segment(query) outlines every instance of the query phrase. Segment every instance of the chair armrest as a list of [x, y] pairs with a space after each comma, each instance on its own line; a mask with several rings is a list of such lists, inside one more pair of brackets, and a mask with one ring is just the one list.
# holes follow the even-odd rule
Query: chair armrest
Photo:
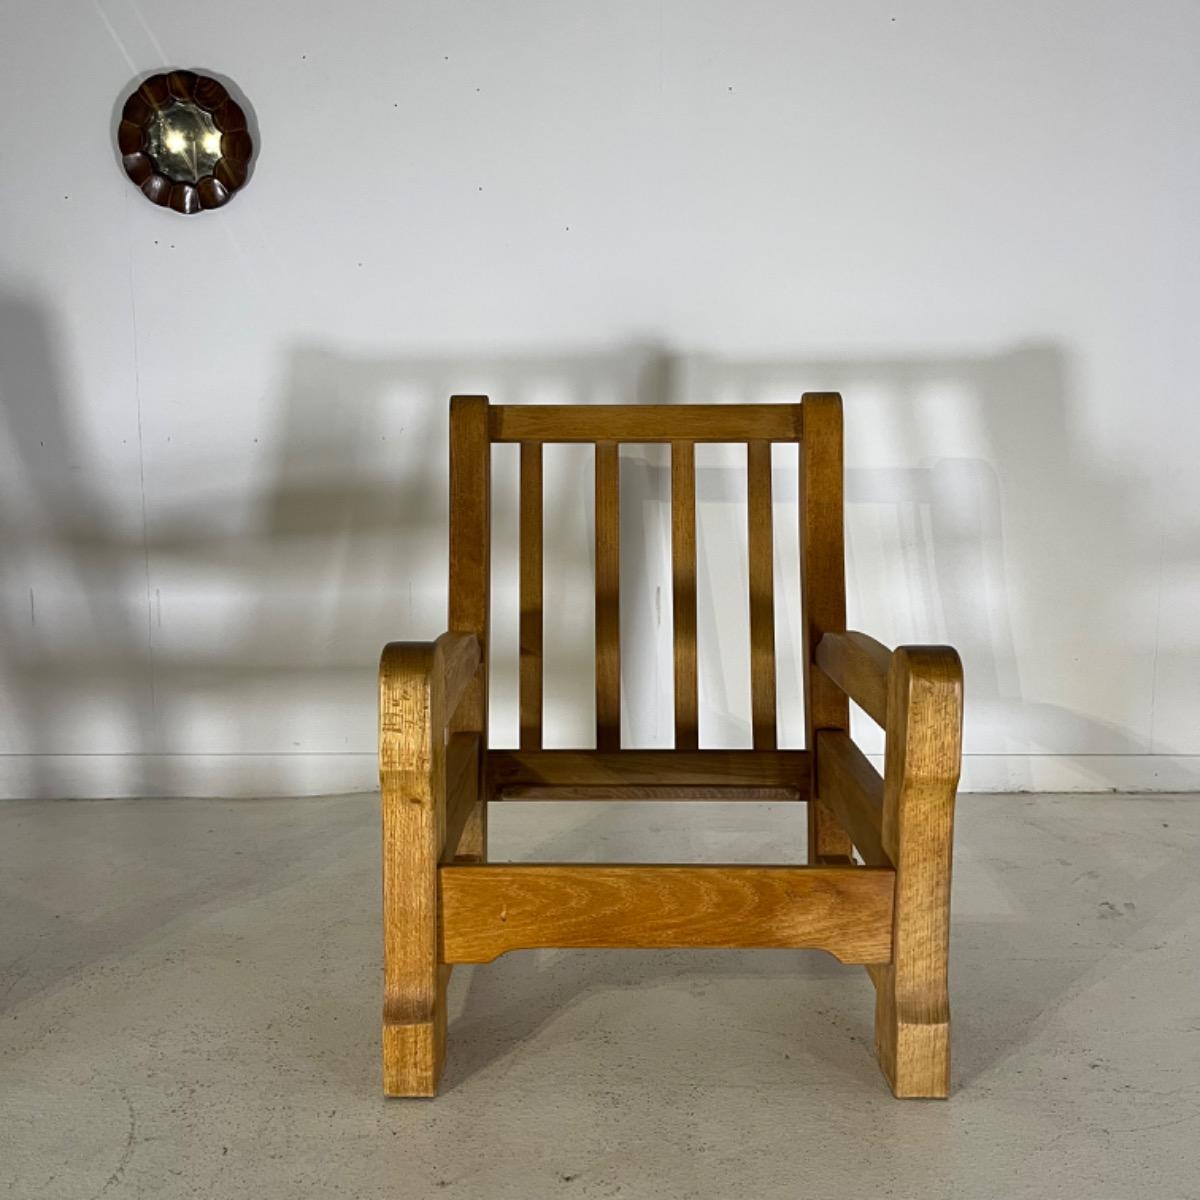
[[464, 727], [455, 713], [482, 666], [481, 644], [475, 634], [447, 633], [430, 643], [391, 643], [383, 650], [379, 672], [379, 766], [385, 829], [385, 854], [389, 863], [415, 835], [394, 832], [418, 822], [432, 863], [456, 852], [473, 810], [481, 798], [483, 731]]
[[921, 679], [932, 685], [935, 681], [943, 686], [962, 687], [962, 668], [957, 652], [950, 646], [905, 646], [893, 651], [864, 633], [851, 631], [843, 633], [826, 633], [817, 645], [815, 659], [822, 672], [881, 726], [887, 729], [891, 704], [892, 674], [898, 669], [905, 680]]
[[384, 648], [379, 665], [380, 770], [416, 771], [427, 770], [432, 764], [434, 737], [443, 745], [454, 713], [481, 665], [481, 646], [475, 634], [446, 632], [433, 642], [392, 642]]
[[937, 785], [953, 799], [960, 772], [963, 716], [963, 672], [959, 655], [953, 647], [942, 645], [910, 645], [894, 650], [888, 677], [886, 777], [904, 785]]
[[[963, 681], [961, 660], [953, 647], [912, 645], [890, 650], [863, 633], [826, 633], [818, 644], [815, 657], [818, 668], [886, 730], [886, 752], [882, 779], [843, 729], [816, 730], [814, 771], [817, 791], [869, 863], [900, 861], [900, 829], [905, 809], [933, 826], [944, 819], [946, 828], [933, 838], [947, 839], [961, 763]], [[916, 816], [907, 817], [910, 830], [918, 824]]]

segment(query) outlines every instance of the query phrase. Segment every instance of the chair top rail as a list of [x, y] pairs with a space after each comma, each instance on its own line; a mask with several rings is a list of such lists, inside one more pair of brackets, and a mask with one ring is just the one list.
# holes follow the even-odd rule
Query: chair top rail
[[492, 442], [616, 442], [620, 443], [681, 442], [795, 442], [800, 440], [800, 404], [654, 405], [493, 405], [489, 407], [489, 434]]

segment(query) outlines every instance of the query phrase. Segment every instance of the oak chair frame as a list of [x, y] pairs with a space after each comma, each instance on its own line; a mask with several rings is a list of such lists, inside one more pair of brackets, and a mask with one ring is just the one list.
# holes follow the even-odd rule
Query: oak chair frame
[[[960, 768], [963, 689], [959, 656], [950, 646], [885, 647], [865, 634], [846, 631], [841, 397], [810, 392], [796, 405], [493, 406], [482, 396], [454, 396], [450, 413], [449, 631], [431, 643], [390, 643], [380, 665], [380, 770], [382, 791], [385, 984], [383, 1055], [385, 1093], [396, 1096], [434, 1096], [446, 1054], [446, 987], [453, 963], [484, 963], [511, 949], [544, 947], [780, 947], [820, 949], [866, 968], [876, 989], [875, 1044], [882, 1071], [897, 1097], [945, 1097], [950, 1088], [950, 1022], [947, 975], [953, 810]], [[809, 863], [803, 866], [487, 864], [486, 833], [488, 803], [512, 799], [782, 799], [808, 802]], [[661, 441], [671, 444], [675, 750], [620, 750], [618, 445]], [[700, 750], [697, 737], [695, 443], [747, 443], [753, 750]], [[542, 750], [542, 444], [549, 442], [595, 443], [596, 750]], [[487, 748], [491, 444], [520, 443], [520, 749]], [[806, 751], [776, 749], [771, 444], [798, 446]], [[850, 737], [850, 699], [886, 730], [882, 777]]]

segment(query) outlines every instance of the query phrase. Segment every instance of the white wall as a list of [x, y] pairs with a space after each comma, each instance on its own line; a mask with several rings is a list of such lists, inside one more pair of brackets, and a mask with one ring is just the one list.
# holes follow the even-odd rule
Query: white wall
[[[16, 2], [7, 5], [0, 51], [0, 794], [82, 795], [318, 791], [373, 786], [374, 662], [384, 640], [434, 637], [445, 625], [446, 396], [481, 389], [498, 401], [794, 400], [803, 389], [842, 389], [847, 401], [851, 622], [889, 642], [948, 639], [962, 649], [968, 682], [967, 787], [1186, 788], [1200, 783], [1200, 482], [1192, 468], [1198, 443], [1200, 9], [1193, 3], [478, 3]], [[235, 80], [257, 113], [262, 149], [251, 185], [226, 211], [187, 219], [151, 207], [120, 174], [112, 145], [113, 108], [133, 78], [169, 64], [211, 69]], [[701, 459], [703, 728], [711, 743], [748, 740], [741, 479], [721, 447]], [[629, 740], [661, 745], [670, 719], [663, 459], [631, 449], [624, 462], [626, 572], [642, 586], [624, 609]], [[547, 468], [565, 491], [551, 512], [551, 540], [568, 560], [550, 595], [552, 738], [586, 738], [589, 721], [589, 462], [559, 449]], [[777, 472], [783, 731], [799, 736], [791, 469]], [[497, 451], [497, 582], [512, 584], [513, 460]], [[514, 672], [497, 662], [496, 732], [513, 735]], [[512, 648], [515, 608], [498, 597], [497, 648]]]

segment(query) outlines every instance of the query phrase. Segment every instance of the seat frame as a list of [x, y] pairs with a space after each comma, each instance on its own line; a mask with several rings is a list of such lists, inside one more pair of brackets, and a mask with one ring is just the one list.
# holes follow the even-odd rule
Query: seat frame
[[[759, 947], [819, 949], [866, 968], [876, 989], [875, 1046], [884, 1075], [897, 1097], [945, 1097], [950, 1089], [950, 1022], [947, 975], [953, 810], [960, 768], [963, 689], [959, 656], [948, 646], [905, 646], [894, 651], [846, 627], [841, 397], [810, 392], [796, 405], [493, 406], [482, 396], [456, 396], [450, 407], [449, 631], [431, 643], [390, 643], [380, 665], [380, 772], [382, 793], [385, 995], [383, 1021], [384, 1089], [389, 1096], [435, 1096], [446, 1053], [448, 980], [453, 963], [484, 963], [509, 950], [542, 947]], [[808, 864], [804, 866], [487, 864], [488, 803], [531, 798], [778, 800], [808, 803]], [[698, 749], [695, 590], [695, 443], [740, 441], [747, 444], [753, 750]], [[586, 441], [596, 445], [596, 750], [542, 750], [542, 444]], [[618, 447], [621, 442], [671, 444], [675, 750], [620, 750]], [[520, 443], [520, 749], [487, 747], [491, 444]], [[770, 447], [777, 442], [798, 446], [806, 750], [776, 749]], [[850, 738], [849, 700], [855, 701], [887, 734], [882, 776]]]

